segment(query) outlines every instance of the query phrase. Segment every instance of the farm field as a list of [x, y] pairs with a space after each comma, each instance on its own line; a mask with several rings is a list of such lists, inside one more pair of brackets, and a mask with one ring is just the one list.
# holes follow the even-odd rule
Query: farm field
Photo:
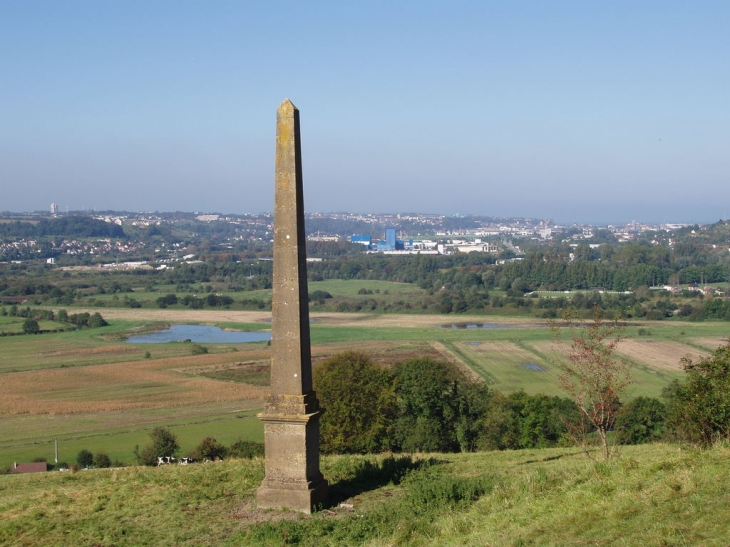
[[[262, 426], [255, 417], [266, 394], [270, 352], [266, 343], [227, 344], [204, 344], [209, 353], [192, 356], [190, 343], [125, 344], [126, 336], [176, 323], [213, 324], [229, 329], [246, 330], [269, 329], [269, 312], [107, 308], [102, 313], [111, 324], [107, 327], [70, 332], [0, 337], [0, 386], [4, 394], [0, 402], [0, 467], [42, 456], [52, 461], [53, 439], [58, 437], [70, 461], [81, 448], [109, 453], [112, 457], [131, 464], [133, 446], [146, 444], [149, 429], [166, 424], [180, 437], [183, 454], [191, 449], [208, 434], [227, 444], [237, 439], [262, 440]], [[562, 396], [554, 363], [558, 353], [547, 323], [536, 319], [469, 316], [312, 313], [313, 365], [344, 350], [362, 351], [386, 366], [418, 355], [450, 360], [504, 392], [519, 390]], [[730, 330], [724, 323], [630, 323], [619, 351], [631, 361], [635, 380], [631, 394], [657, 396], [672, 379], [682, 377], [680, 359], [685, 355], [702, 356], [724, 341]], [[498, 324], [500, 328], [480, 328], [484, 325]]]

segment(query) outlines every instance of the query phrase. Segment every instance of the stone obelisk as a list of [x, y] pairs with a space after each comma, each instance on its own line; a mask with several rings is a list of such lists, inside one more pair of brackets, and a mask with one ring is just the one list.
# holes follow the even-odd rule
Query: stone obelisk
[[279, 107], [277, 113], [274, 238], [271, 362], [271, 393], [259, 418], [264, 422], [265, 442], [265, 477], [257, 492], [257, 505], [262, 508], [287, 508], [307, 513], [327, 499], [328, 485], [319, 468], [319, 418], [322, 412], [312, 387], [312, 376], [306, 262], [299, 110], [287, 99]]

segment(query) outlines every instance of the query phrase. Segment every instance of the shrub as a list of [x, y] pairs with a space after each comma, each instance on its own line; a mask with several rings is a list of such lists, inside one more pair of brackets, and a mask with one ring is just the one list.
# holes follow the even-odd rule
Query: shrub
[[209, 349], [205, 346], [198, 344], [192, 344], [190, 348], [191, 354], [194, 355], [198, 355], [207, 354]]
[[78, 452], [76, 459], [77, 464], [82, 468], [87, 468], [92, 466], [94, 462], [94, 458], [92, 453], [85, 449], [83, 449]]
[[27, 334], [36, 334], [40, 332], [40, 329], [38, 321], [32, 318], [28, 318], [23, 321], [22, 328], [23, 332]]
[[227, 453], [227, 449], [213, 437], [207, 436], [200, 443], [193, 451], [191, 455], [197, 460], [216, 460], [223, 459]]
[[111, 458], [105, 453], [99, 452], [93, 458], [95, 466], [99, 468], [108, 468], [112, 466]]
[[696, 362], [687, 357], [682, 360], [686, 376], [683, 382], [675, 381], [666, 388], [663, 394], [667, 401], [667, 427], [675, 438], [706, 447], [720, 439], [730, 439], [730, 371], [730, 344], [717, 348], [712, 356], [705, 357]]
[[263, 457], [265, 453], [265, 449], [264, 444], [251, 441], [238, 440], [231, 444], [227, 451], [229, 457], [236, 458], [243, 458], [250, 459], [256, 457]]

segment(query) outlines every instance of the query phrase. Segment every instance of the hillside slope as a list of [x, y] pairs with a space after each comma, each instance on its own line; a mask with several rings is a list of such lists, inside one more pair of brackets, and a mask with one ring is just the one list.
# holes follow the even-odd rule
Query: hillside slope
[[721, 447], [702, 452], [671, 445], [649, 445], [624, 448], [619, 459], [606, 463], [592, 463], [575, 449], [532, 450], [467, 454], [437, 454], [414, 457], [339, 456], [322, 458], [322, 469], [331, 484], [332, 505], [309, 517], [284, 512], [258, 512], [252, 498], [263, 476], [263, 461], [257, 460], [146, 468], [139, 467], [0, 477], [0, 544], [7, 546], [90, 545], [112, 546], [143, 545], [166, 546], [220, 545], [415, 546], [507, 546], [624, 545], [661, 546], [682, 545], [727, 546], [730, 533], [730, 449]]

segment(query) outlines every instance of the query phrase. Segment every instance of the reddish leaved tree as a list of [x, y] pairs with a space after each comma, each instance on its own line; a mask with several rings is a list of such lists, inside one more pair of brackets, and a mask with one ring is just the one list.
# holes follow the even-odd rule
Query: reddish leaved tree
[[[621, 400], [631, 382], [630, 364], [615, 353], [618, 343], [622, 340], [625, 327], [619, 320], [606, 320], [598, 307], [594, 307], [592, 320], [586, 324], [577, 323], [574, 310], [568, 310], [564, 315], [565, 325], [552, 324], [556, 340], [560, 341], [566, 330], [570, 335], [570, 348], [567, 354], [567, 360], [560, 359], [555, 363], [561, 370], [560, 379], [562, 388], [570, 395], [581, 413], [582, 421], [577, 424], [569, 424], [572, 436], [590, 458], [587, 436], [592, 429], [596, 432], [604, 459], [610, 459], [614, 453], [609, 438], [609, 433], [614, 427]], [[560, 348], [564, 353], [564, 345]]]

